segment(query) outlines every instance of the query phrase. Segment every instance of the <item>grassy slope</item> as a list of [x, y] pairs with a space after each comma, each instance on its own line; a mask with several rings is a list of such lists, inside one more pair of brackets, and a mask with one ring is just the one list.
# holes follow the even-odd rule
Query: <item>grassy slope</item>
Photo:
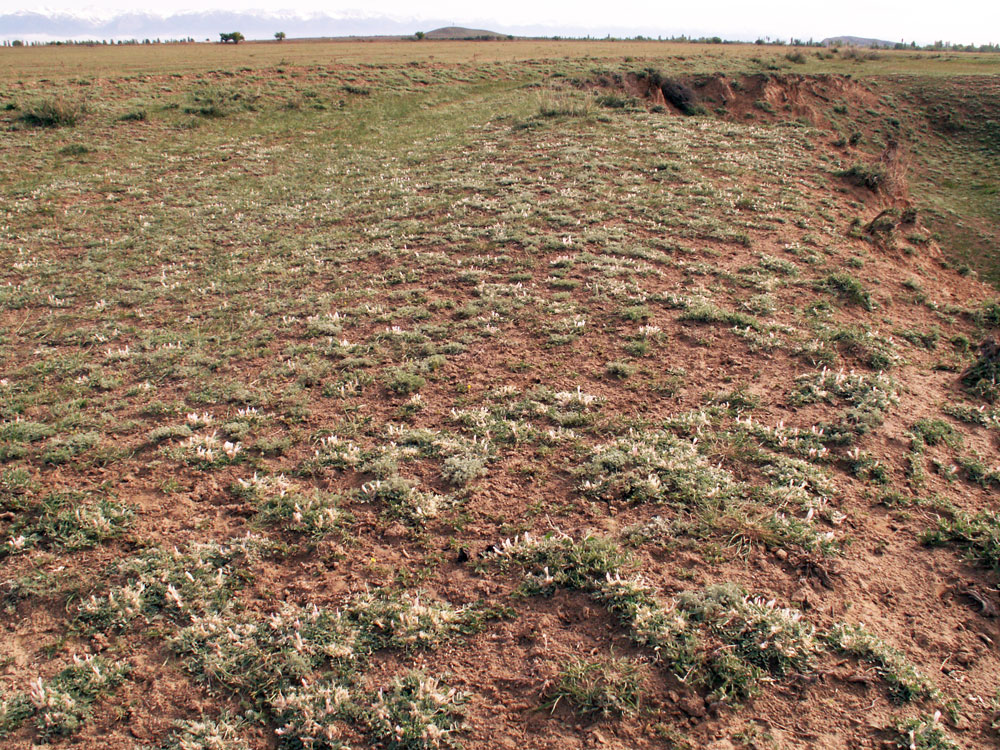
[[[5, 600], [12, 624], [4, 643], [7, 741], [20, 748], [46, 732], [89, 746], [167, 743], [172, 721], [256, 709], [233, 735], [264, 748], [273, 729], [312, 714], [276, 698], [332, 669], [326, 657], [266, 630], [277, 653], [232, 670], [230, 644], [202, 652], [177, 636], [189, 624], [260, 622], [283, 602], [360, 612], [343, 679], [359, 712], [326, 717], [347, 741], [380, 743], [377, 690], [414, 665], [467, 693], [465, 746], [701, 746], [719, 736], [777, 746], [869, 747], [893, 736], [892, 722], [951, 705], [950, 737], [970, 748], [989, 743], [997, 626], [969, 606], [968, 585], [994, 602], [995, 575], [965, 563], [956, 548], [929, 549], [918, 541], [937, 521], [996, 507], [997, 412], [978, 412], [982, 427], [945, 416], [944, 407], [982, 405], [962, 392], [957, 375], [985, 330], [980, 306], [993, 292], [953, 270], [923, 228], [902, 225], [878, 242], [849, 228], [878, 214], [884, 198], [846, 185], [834, 173], [879, 151], [888, 107], [900, 112], [928, 181], [941, 164], [921, 106], [903, 107], [912, 78], [870, 81], [871, 108], [827, 113], [837, 129], [864, 131], [856, 151], [832, 145], [832, 133], [761, 115], [748, 122], [602, 107], [568, 80], [649, 65], [685, 73], [766, 69], [770, 61], [798, 72], [919, 73], [939, 81], [995, 66], [992, 58], [897, 55], [862, 63], [812, 59], [794, 67], [771, 50], [654, 45], [420, 44], [10, 50], [0, 101], [11, 126], [39, 95], [88, 105], [77, 127], [4, 131], [4, 276], [0, 299]], [[599, 599], [597, 577], [561, 582], [552, 596], [515, 597], [523, 572], [476, 556], [510, 535], [553, 531], [604, 536], [635, 557], [615, 569], [642, 576], [661, 598], [726, 581], [800, 607], [822, 635], [838, 621], [865, 622], [942, 689], [901, 707], [865, 665], [821, 649], [808, 677], [788, 679], [757, 636], [714, 629], [688, 672], [643, 646], [631, 616]], [[594, 723], [574, 717], [575, 682], [559, 669], [570, 656], [614, 654], [641, 664], [639, 712]], [[35, 675], [60, 686], [56, 672], [87, 650], [127, 661], [131, 671], [88, 708], [75, 696], [81, 726], [18, 699]], [[379, 605], [354, 598], [365, 590], [512, 610], [502, 619], [430, 614], [404, 599], [405, 618], [365, 620]], [[262, 560], [249, 553], [201, 575], [194, 543], [231, 539], [251, 531], [278, 543]], [[176, 548], [187, 558], [155, 564], [139, 613], [115, 609], [139, 574], [107, 571], [114, 561]], [[749, 691], [755, 668], [771, 674], [750, 706], [719, 704], [720, 674]], [[971, 139], [954, 140], [955, 161], [992, 158]], [[855, 380], [826, 382], [822, 367], [858, 371]], [[252, 476], [288, 476], [284, 494]], [[563, 690], [554, 716], [537, 708]], [[900, 402], [870, 404], [884, 390]], [[747, 662], [717, 661], [735, 649]], [[827, 387], [817, 403], [808, 382]], [[448, 729], [446, 699], [437, 722]]]

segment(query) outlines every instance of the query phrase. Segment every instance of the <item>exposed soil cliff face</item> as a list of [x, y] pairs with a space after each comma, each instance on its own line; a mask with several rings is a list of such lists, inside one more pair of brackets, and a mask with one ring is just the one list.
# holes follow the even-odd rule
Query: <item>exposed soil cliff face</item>
[[822, 127], [830, 126], [829, 110], [834, 106], [872, 107], [878, 104], [878, 98], [868, 85], [843, 75], [760, 74], [732, 76], [720, 74], [669, 79], [653, 70], [623, 74], [597, 76], [592, 83], [599, 88], [617, 90], [679, 114], [694, 114], [694, 106], [727, 118], [741, 120], [752, 119], [769, 121], [793, 119]]

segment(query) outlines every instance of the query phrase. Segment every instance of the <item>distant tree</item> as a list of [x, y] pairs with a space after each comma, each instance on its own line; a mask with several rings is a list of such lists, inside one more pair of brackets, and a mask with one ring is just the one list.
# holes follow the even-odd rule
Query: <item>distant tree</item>
[[280, 32], [275, 32], [274, 37], [278, 42], [279, 42], [283, 41], [286, 37], [286, 33], [282, 31], [278, 31]]
[[426, 36], [425, 32], [421, 31], [415, 32], [415, 36], [417, 40], [423, 40]]
[[224, 33], [220, 33], [220, 42], [223, 43], [234, 42], [232, 43], [237, 44], [245, 39], [244, 35], [237, 31], [238, 32]]

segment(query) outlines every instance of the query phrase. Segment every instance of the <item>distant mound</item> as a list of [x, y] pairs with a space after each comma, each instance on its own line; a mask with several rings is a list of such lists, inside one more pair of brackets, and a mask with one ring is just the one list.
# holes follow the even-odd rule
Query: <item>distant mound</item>
[[896, 42], [871, 38], [866, 38], [850, 36], [840, 36], [824, 39], [821, 43], [825, 46], [850, 46], [870, 48], [893, 48]]
[[468, 40], [473, 39], [477, 40], [488, 39], [507, 39], [508, 35], [486, 30], [468, 28], [451, 26], [437, 29], [426, 33], [425, 38], [433, 40]]

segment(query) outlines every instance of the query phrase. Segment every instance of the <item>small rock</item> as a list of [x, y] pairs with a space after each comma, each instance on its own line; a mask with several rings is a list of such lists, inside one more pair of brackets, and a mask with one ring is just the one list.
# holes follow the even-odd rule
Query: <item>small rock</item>
[[720, 739], [706, 745], [704, 750], [736, 750], [734, 744], [728, 739]]
[[148, 739], [148, 732], [143, 729], [145, 728], [138, 726], [135, 722], [131, 722], [129, 726], [129, 731], [130, 735], [137, 739], [142, 740]]
[[686, 697], [679, 701], [679, 706], [683, 712], [690, 716], [699, 718], [706, 715], [706, 707], [703, 699], [696, 696]]
[[596, 729], [592, 729], [591, 732], [591, 737], [596, 744], [601, 745], [607, 745], [608, 741], [602, 733]]
[[801, 604], [803, 609], [811, 609], [815, 608], [815, 595], [808, 587], [802, 586], [791, 597], [791, 601], [794, 603]]
[[788, 558], [788, 552], [781, 548], [776, 550], [775, 554], [779, 559], [783, 561]]
[[408, 535], [409, 531], [405, 525], [398, 521], [395, 521], [387, 527], [384, 533], [386, 537], [395, 538], [401, 538]]
[[967, 666], [972, 663], [974, 663], [976, 659], [975, 654], [971, 653], [968, 651], [963, 650], [956, 652], [955, 657], [956, 661], [963, 666]]

